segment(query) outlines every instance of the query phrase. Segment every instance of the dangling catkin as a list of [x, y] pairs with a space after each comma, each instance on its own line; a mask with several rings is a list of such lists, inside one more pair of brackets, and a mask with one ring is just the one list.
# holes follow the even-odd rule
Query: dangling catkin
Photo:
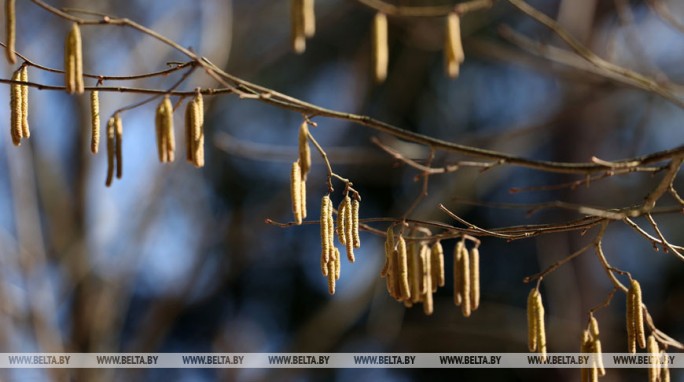
[[301, 211], [302, 219], [306, 219], [307, 215], [306, 188], [306, 182], [305, 180], [301, 180]]
[[453, 254], [453, 275], [454, 301], [455, 305], [460, 306], [463, 301], [462, 290], [462, 286], [461, 279], [464, 277], [461, 273], [461, 265], [462, 257], [464, 249], [464, 245], [463, 241], [458, 241], [455, 246]]
[[[659, 348], [655, 338], [649, 334], [647, 342], [647, 351], [649, 354], [651, 359], [656, 359], [654, 358], [660, 355]], [[659, 372], [659, 368], [658, 363], [652, 361], [649, 371], [649, 382], [658, 382]]]
[[470, 280], [470, 300], [471, 308], [473, 311], [477, 310], [479, 306], [480, 294], [480, 286], [479, 263], [479, 250], [477, 247], [473, 247], [470, 252], [470, 266], [469, 270]]
[[[420, 273], [420, 259], [418, 251], [418, 246], [415, 240], [410, 240], [407, 246], [407, 256], [408, 274], [410, 291], [411, 301], [413, 303], [420, 301], [420, 287], [419, 283], [423, 280]], [[409, 236], [413, 236], [413, 233]]]
[[626, 324], [628, 344], [628, 351], [633, 354], [636, 353], [636, 327], [634, 317], [635, 306], [634, 301], [634, 291], [632, 287], [627, 291], [626, 304]]
[[603, 376], [605, 375], [605, 369], [603, 364], [602, 355], [602, 349], [601, 342], [599, 338], [599, 330], [598, 323], [593, 314], [590, 319], [587, 331], [590, 335], [592, 341], [590, 350], [594, 353], [595, 361], [594, 367], [597, 369], [598, 375]]
[[160, 157], [163, 162], [173, 162], [175, 159], [175, 141], [173, 123], [173, 107], [170, 98], [167, 94], [163, 99], [158, 108], [158, 112], [160, 119], [160, 125], [159, 129], [160, 135], [158, 145], [161, 149]]
[[538, 341], [537, 334], [538, 330], [537, 315], [536, 295], [538, 295], [538, 291], [534, 287], [530, 292], [528, 296], [527, 303], [527, 310], [528, 332], [528, 348], [530, 352], [535, 352], [538, 348]]
[[164, 104], [162, 100], [157, 107], [155, 113], [155, 122], [156, 142], [157, 146], [158, 158], [161, 163], [165, 163], [167, 160], [167, 155], [165, 138], [164, 133], [164, 119], [165, 117]]
[[[23, 131], [22, 126], [22, 96], [21, 85], [15, 84], [10, 85], [10, 112], [11, 116], [10, 120], [10, 129], [12, 141], [15, 146], [20, 146]], [[14, 72], [12, 79], [14, 81], [21, 81], [21, 75], [19, 70]]]
[[346, 214], [346, 210], [349, 206], [349, 197], [345, 197], [340, 203], [337, 210], [337, 224], [336, 226], [338, 239], [341, 245], [346, 245], [346, 230], [347, 232], [346, 224], [346, 220], [345, 216]]
[[123, 170], [122, 151], [122, 135], [123, 133], [122, 122], [119, 112], [114, 115], [115, 120], [116, 134], [116, 175], [117, 179], [121, 179]]
[[300, 225], [302, 224], [302, 217], [301, 210], [302, 212], [301, 201], [302, 203], [301, 196], [302, 195], [301, 188], [301, 171], [299, 161], [295, 161], [292, 165], [291, 172], [291, 182], [290, 186], [291, 196], [292, 208], [294, 219], [295, 224]]
[[315, 13], [314, 0], [303, 0], [303, 5], [304, 11], [303, 15], [304, 23], [304, 33], [307, 38], [312, 38], [315, 34], [316, 28], [315, 17]]
[[421, 259], [423, 266], [423, 280], [424, 285], [423, 298], [423, 308], [424, 314], [428, 315], [432, 314], [434, 310], [433, 303], [433, 297], [432, 295], [433, 291], [432, 282], [431, 259], [431, 250], [425, 244], [421, 251]]
[[402, 300], [411, 300], [411, 289], [409, 283], [409, 274], [408, 267], [407, 248], [406, 243], [404, 238], [400, 235], [398, 239], [397, 248], [397, 262], [396, 266], [397, 274], [396, 274], [398, 281], [400, 294], [399, 295]]
[[536, 325], [536, 334], [537, 352], [542, 354], [543, 359], [545, 359], [546, 351], [546, 341], [545, 330], [544, 315], [545, 313], [541, 295], [538, 290], [534, 297], [534, 301], [535, 307], [534, 311], [536, 315], [535, 321]]
[[385, 251], [385, 263], [381, 271], [381, 277], [386, 277], [388, 273], [388, 270], [391, 256], [394, 250], [394, 236], [392, 226], [387, 229], [385, 245], [384, 247]]
[[6, 35], [5, 46], [6, 56], [10, 64], [15, 64], [16, 62], [15, 45], [16, 47], [16, 23], [15, 0], [5, 0]]
[[[22, 134], [22, 138], [28, 139], [30, 136], [30, 130], [28, 120], [28, 85], [20, 85], [21, 97], [21, 118]], [[22, 66], [20, 70], [20, 80], [25, 83], [28, 83], [28, 66]]]
[[645, 336], [644, 325], [642, 303], [642, 294], [641, 290], [640, 285], [637, 280], [632, 279], [631, 284], [631, 288], [633, 291], [633, 318], [635, 333], [636, 340], [640, 348], [644, 349], [646, 346], [646, 338]]
[[65, 45], [65, 81], [66, 91], [71, 94], [76, 93], [81, 95], [84, 91], [82, 55], [82, 43], [79, 25], [77, 23], [73, 23], [70, 31], [67, 37]]
[[[580, 353], [584, 353], [586, 354], [592, 352], [592, 341], [588, 330], [584, 330], [583, 332], [580, 350]], [[590, 376], [592, 372], [596, 365], [592, 365], [592, 368], [581, 368], [581, 382], [589, 382], [590, 380]]]
[[353, 222], [352, 204], [349, 196], [345, 196], [346, 207], [344, 213], [344, 220], [345, 222], [344, 231], [346, 251], [347, 257], [349, 262], [354, 263], [355, 261], [354, 251]]
[[388, 27], [387, 18], [385, 14], [379, 12], [374, 16], [373, 27], [373, 56], [374, 76], [376, 83], [380, 83], [386, 80], [389, 54], [388, 51]]
[[338, 248], [334, 248], [335, 274], [335, 279], [339, 281], [341, 266], [341, 256]]
[[331, 259], [328, 263], [327, 273], [329, 292], [333, 296], [335, 292], [336, 275], [335, 264], [335, 260]]
[[359, 224], [359, 211], [360, 203], [355, 197], [351, 202], [352, 224], [352, 239], [354, 248], [360, 248]]
[[298, 144], [299, 158], [301, 170], [302, 179], [306, 180], [308, 174], [310, 170], [311, 164], [311, 153], [309, 145], [308, 138], [309, 134], [308, 125], [305, 120], [300, 126], [298, 137]]
[[464, 60], [464, 54], [461, 41], [460, 22], [460, 18], [458, 14], [453, 12], [447, 16], [444, 53], [446, 62], [445, 65], [448, 76], [455, 79], [459, 73], [459, 66]]
[[98, 151], [100, 136], [100, 124], [99, 101], [99, 92], [95, 90], [91, 92], [90, 100], [91, 118], [91, 152], [95, 155]]
[[112, 183], [114, 171], [115, 149], [116, 144], [115, 141], [116, 132], [115, 131], [115, 118], [111, 116], [107, 123], [107, 127], [106, 131], [107, 137], [107, 167], [106, 186], [109, 187]]
[[670, 373], [668, 363], [669, 365], [669, 359], [667, 354], [665, 350], [661, 350], [660, 355], [662, 359], [668, 360], [668, 362], [663, 363], [660, 368], [660, 382], [670, 382]]
[[443, 248], [440, 241], [438, 241], [432, 245], [431, 250], [431, 279], [432, 291], [436, 292], [437, 288], [445, 286], [444, 261], [444, 257]]
[[462, 277], [460, 282], [461, 286], [460, 288], [462, 296], [462, 303], [461, 307], [463, 316], [465, 317], [469, 317], [471, 313], [472, 309], [471, 292], [470, 267], [469, 255], [468, 251], [464, 246], [462, 250], [462, 254], [460, 257], [460, 269], [459, 273]]
[[305, 20], [306, 16], [305, 5], [306, 0], [291, 0], [291, 38], [293, 50], [297, 53], [300, 54], [304, 52], [306, 47], [306, 41]]
[[197, 122], [193, 130], [194, 149], [195, 149], [194, 157], [195, 161], [194, 165], [199, 168], [204, 166], [205, 162], [204, 153], [204, 106], [203, 97], [198, 88], [193, 101], [196, 104]]
[[[330, 243], [329, 220], [333, 218], [329, 214], [331, 203], [329, 195], [325, 195], [322, 199], [321, 208], [320, 224], [321, 236], [321, 247], [322, 245], [321, 262], [323, 264], [327, 264], [330, 259], [330, 256], [332, 248]], [[327, 267], [324, 273], [324, 275], [327, 271]]]

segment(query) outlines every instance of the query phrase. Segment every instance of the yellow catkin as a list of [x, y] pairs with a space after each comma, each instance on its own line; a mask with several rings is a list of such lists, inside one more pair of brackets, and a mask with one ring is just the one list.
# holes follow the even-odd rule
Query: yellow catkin
[[[321, 240], [322, 251], [321, 254], [321, 264], [328, 264], [331, 249], [330, 242], [328, 225], [328, 221], [331, 216], [328, 216], [329, 210], [329, 206], [331, 206], [331, 201], [329, 195], [325, 195], [322, 199], [320, 220]], [[324, 275], [327, 275], [327, 268], [325, 268]]]
[[359, 222], [359, 214], [360, 202], [355, 198], [354, 198], [351, 205], [352, 221], [352, 239], [354, 248], [360, 248]]
[[395, 291], [396, 278], [399, 276], [397, 271], [398, 253], [396, 250], [391, 249], [387, 255], [386, 267], [385, 274], [387, 290], [390, 296], [397, 299], [398, 297]]
[[[592, 352], [592, 343], [591, 336], [588, 330], [584, 330], [581, 343], [580, 352], [586, 354]], [[592, 369], [596, 366], [592, 365], [592, 368], [581, 368], [581, 382], [589, 382], [589, 379]], [[534, 338], [536, 342], [536, 335]], [[529, 301], [528, 306], [529, 308]]]
[[301, 182], [301, 211], [302, 219], [306, 219], [307, 217], [307, 208], [306, 187], [306, 181], [302, 179]]
[[626, 305], [626, 323], [628, 346], [628, 351], [633, 354], [636, 353], [636, 328], [634, 318], [634, 291], [631, 287], [627, 292]]
[[464, 54], [461, 41], [460, 22], [460, 18], [458, 14], [452, 11], [447, 17], [446, 21], [445, 44], [444, 50], [445, 62], [445, 66], [448, 76], [452, 78], [458, 77], [460, 64], [464, 61]]
[[352, 206], [351, 199], [346, 195], [345, 200], [346, 207], [344, 211], [344, 223], [345, 221], [344, 231], [346, 251], [348, 261], [352, 263], [355, 262], [354, 249], [353, 226], [353, 219]]
[[388, 47], [388, 27], [387, 18], [385, 14], [379, 12], [374, 16], [373, 27], [373, 58], [374, 78], [377, 83], [383, 82], [387, 76], [387, 72], [389, 56]]
[[394, 236], [392, 226], [387, 229], [385, 245], [384, 247], [385, 251], [385, 262], [383, 267], [381, 270], [381, 277], [386, 277], [388, 273], [388, 270], [391, 256], [394, 249]]
[[167, 160], [167, 155], [165, 138], [164, 131], [164, 120], [165, 116], [164, 109], [164, 104], [162, 100], [157, 107], [155, 113], [155, 124], [156, 142], [158, 158], [161, 163], [165, 163]]
[[162, 130], [164, 138], [164, 145], [163, 149], [166, 162], [173, 162], [175, 159], [175, 143], [173, 119], [173, 106], [168, 95], [163, 98], [162, 107], [163, 119]]
[[197, 119], [197, 112], [196, 110], [197, 104], [191, 101], [187, 103], [185, 113], [185, 131], [186, 153], [186, 160], [189, 162], [194, 164], [195, 161], [194, 157], [195, 149], [194, 150], [195, 143], [193, 137], [193, 133], [195, 122], [196, 117]]
[[668, 364], [669, 360], [668, 355], [665, 351], [666, 350], [661, 350], [660, 355], [662, 359], [668, 360], [668, 362], [663, 363], [660, 368], [660, 372], [659, 379], [660, 377], [660, 382], [670, 382], [670, 373]]
[[335, 293], [336, 280], [335, 275], [336, 275], [335, 266], [335, 261], [334, 259], [328, 262], [327, 276], [328, 280], [329, 293], [332, 295]]
[[334, 255], [335, 255], [334, 259], [335, 265], [335, 279], [339, 281], [340, 276], [341, 264], [341, 256], [338, 248], [334, 248]]
[[407, 245], [407, 255], [408, 275], [410, 291], [411, 301], [413, 303], [417, 303], [420, 299], [420, 290], [419, 283], [421, 280], [420, 267], [419, 263], [420, 261], [417, 244], [414, 240], [410, 240]]
[[593, 341], [592, 348], [595, 357], [595, 361], [596, 365], [595, 366], [600, 376], [605, 376], [606, 373], [605, 370], [602, 358], [602, 350], [601, 341], [596, 336]]
[[528, 296], [527, 303], [527, 310], [528, 332], [528, 348], [530, 352], [536, 352], [538, 347], [537, 338], [537, 321], [536, 304], [535, 302], [538, 291], [534, 287], [530, 292]]
[[99, 100], [99, 92], [95, 90], [91, 92], [90, 98], [91, 120], [91, 151], [94, 155], [98, 152], [100, 137], [100, 123]]
[[304, 52], [306, 48], [305, 13], [305, 0], [291, 0], [291, 36], [292, 48], [298, 55]]
[[6, 35], [5, 46], [6, 55], [7, 59], [10, 64], [15, 64], [16, 62], [15, 45], [16, 47], [16, 23], [15, 0], [5, 0]]
[[597, 338], [598, 338], [599, 334], [599, 329], [597, 319], [596, 321], [595, 317], [591, 316], [589, 322], [589, 327], [592, 337]]
[[439, 241], [432, 245], [431, 250], [431, 279], [432, 291], [436, 292], [437, 288], [445, 286], [444, 262], [444, 258], [443, 247]]
[[[659, 347], [655, 338], [651, 335], [649, 335], [647, 341], [647, 351], [652, 358], [653, 359], [660, 355]], [[658, 382], [659, 372], [659, 365], [654, 361], [649, 369], [649, 382]]]
[[311, 167], [311, 152], [308, 140], [309, 133], [307, 121], [304, 121], [300, 126], [298, 137], [299, 161], [300, 161], [301, 173], [303, 179], [306, 179]]
[[[21, 116], [22, 109], [21, 105], [22, 97], [21, 86], [13, 83], [10, 87], [10, 129], [12, 141], [15, 146], [20, 146], [22, 135], [22, 114]], [[12, 77], [12, 81], [21, 81], [21, 76], [20, 71], [15, 71]]]
[[292, 208], [294, 219], [295, 224], [299, 225], [302, 224], [301, 203], [301, 171], [299, 161], [295, 161], [292, 165], [291, 170], [291, 181], [290, 185]]
[[543, 358], [545, 358], [546, 352], [546, 340], [545, 327], [544, 316], [545, 312], [542, 300], [541, 294], [537, 292], [534, 297], [535, 311], [536, 316], [535, 321], [536, 322], [537, 352], [541, 354]]
[[455, 246], [453, 254], [453, 277], [454, 301], [455, 305], [460, 306], [463, 301], [461, 279], [463, 276], [461, 273], [461, 257], [463, 254], [464, 245], [463, 241], [458, 241]]
[[462, 313], [464, 317], [469, 317], [471, 313], [472, 309], [471, 292], [470, 267], [470, 262], [469, 255], [467, 250], [464, 245], [462, 250], [462, 254], [460, 257], [461, 260], [460, 265], [460, 275], [462, 275], [460, 284], [461, 286], [462, 302], [461, 307]]
[[[28, 85], [20, 85], [21, 99], [21, 115], [22, 137], [26, 139], [30, 137], [30, 130], [28, 120]], [[28, 83], [28, 66], [23, 66], [20, 70], [20, 80], [25, 83]]]
[[477, 247], [473, 247], [470, 252], [470, 266], [469, 270], [470, 278], [470, 302], [472, 311], [477, 310], [479, 306], [480, 296], [480, 285], [479, 262], [479, 250]]
[[80, 29], [77, 23], [73, 23], [70, 31], [67, 37], [65, 45], [65, 84], [67, 92], [71, 94], [75, 93], [81, 95], [84, 91], [82, 53], [82, 43]]
[[315, 34], [316, 29], [315, 12], [315, 7], [314, 0], [303, 0], [303, 5], [304, 11], [303, 15], [304, 21], [304, 33], [307, 38], [312, 38]]
[[397, 262], [396, 266], [397, 274], [396, 274], [399, 286], [400, 296], [402, 300], [407, 300], [411, 299], [411, 289], [409, 283], [409, 274], [408, 267], [407, 248], [406, 243], [404, 238], [400, 235], [398, 239], [397, 246]]
[[119, 113], [116, 113], [114, 117], [115, 118], [116, 136], [116, 177], [120, 180], [122, 177], [123, 170], [122, 151], [122, 138], [123, 132], [122, 121]]
[[432, 314], [434, 310], [433, 301], [433, 294], [431, 264], [431, 251], [429, 247], [425, 245], [421, 251], [421, 259], [423, 266], [423, 281], [424, 285], [423, 298], [423, 308], [424, 314], [428, 315]]
[[203, 167], [205, 163], [204, 156], [204, 107], [203, 96], [198, 90], [192, 102], [197, 106], [193, 110], [197, 113], [195, 121], [193, 125], [193, 139], [194, 143], [193, 146], [194, 152], [193, 156], [194, 160], [194, 165], [199, 168]]
[[633, 312], [634, 318], [633, 318], [635, 329], [635, 334], [637, 342], [640, 348], [644, 349], [646, 346], [646, 340], [644, 328], [644, 322], [642, 304], [642, 294], [640, 285], [637, 280], [631, 280], [631, 288], [633, 291]]
[[107, 133], [107, 165], [106, 186], [108, 187], [112, 184], [115, 162], [114, 164], [115, 156], [115, 135], [116, 137], [115, 128], [115, 118], [111, 117], [107, 123], [106, 135]]
[[346, 245], [346, 223], [345, 214], [348, 207], [349, 198], [345, 196], [338, 206], [337, 213], [337, 223], [336, 227], [338, 239], [341, 245]]

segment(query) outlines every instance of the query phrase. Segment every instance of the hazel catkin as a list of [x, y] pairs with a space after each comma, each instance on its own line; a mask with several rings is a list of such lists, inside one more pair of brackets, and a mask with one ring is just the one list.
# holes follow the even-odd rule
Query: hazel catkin
[[389, 56], [388, 49], [388, 28], [387, 17], [384, 13], [378, 12], [375, 16], [373, 22], [373, 60], [374, 78], [377, 83], [383, 82], [387, 76], [387, 72]]
[[91, 122], [91, 145], [90, 149], [93, 154], [97, 154], [99, 146], [100, 136], [100, 123], [99, 100], [99, 93], [97, 90], [93, 90], [90, 95]]

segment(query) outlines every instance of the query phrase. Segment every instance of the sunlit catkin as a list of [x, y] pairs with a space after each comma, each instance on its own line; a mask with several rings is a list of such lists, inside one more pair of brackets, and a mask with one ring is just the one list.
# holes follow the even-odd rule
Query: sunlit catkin
[[[651, 335], [649, 335], [647, 341], [647, 351], [652, 360], [660, 355], [659, 347], [655, 338]], [[659, 366], [657, 362], [652, 362], [649, 371], [649, 382], [658, 382], [659, 378]]]
[[387, 72], [389, 56], [388, 39], [388, 27], [387, 18], [385, 14], [379, 12], [374, 16], [373, 27], [373, 58], [374, 78], [377, 83], [383, 82], [387, 76]]
[[203, 97], [198, 88], [192, 103], [196, 104], [197, 120], [193, 130], [193, 139], [195, 143], [193, 147], [195, 151], [194, 156], [194, 165], [199, 168], [204, 166], [205, 163], [204, 150], [205, 133], [204, 132], [204, 106]]
[[538, 347], [538, 340], [537, 335], [538, 329], [537, 316], [536, 307], [537, 309], [536, 301], [536, 297], [539, 293], [536, 288], [533, 288], [528, 295], [527, 304], [528, 337], [528, 347], [529, 351], [533, 352], [537, 351]]
[[535, 307], [534, 311], [536, 316], [535, 319], [536, 336], [537, 352], [541, 354], [545, 359], [546, 351], [546, 344], [545, 325], [544, 318], [545, 312], [541, 295], [538, 291], [534, 296], [534, 302]]
[[461, 305], [463, 301], [462, 290], [461, 278], [463, 278], [463, 274], [461, 272], [462, 268], [461, 264], [462, 260], [461, 258], [463, 254], [465, 245], [463, 241], [458, 241], [455, 246], [453, 254], [453, 291], [454, 302], [457, 306]]
[[100, 123], [99, 100], [99, 92], [95, 90], [91, 92], [90, 98], [91, 120], [91, 143], [90, 148], [92, 153], [95, 154], [98, 152], [100, 137]]
[[385, 243], [384, 247], [385, 253], [385, 262], [383, 267], [381, 270], [381, 277], [387, 277], [391, 257], [394, 250], [394, 236], [392, 226], [390, 226], [387, 230]]
[[10, 64], [15, 64], [16, 62], [15, 45], [16, 47], [16, 23], [15, 0], [5, 0], [5, 9], [6, 31], [5, 50], [7, 59]]
[[306, 187], [306, 182], [305, 180], [301, 180], [301, 188], [300, 186], [301, 192], [301, 211], [302, 219], [306, 219], [307, 217], [307, 208]]
[[424, 285], [423, 298], [423, 310], [425, 315], [430, 315], [434, 312], [433, 301], [432, 273], [431, 270], [431, 250], [425, 245], [421, 251], [421, 259], [423, 266], [423, 280]]
[[461, 307], [462, 313], [464, 317], [469, 317], [471, 313], [472, 309], [472, 304], [471, 295], [472, 285], [470, 277], [470, 261], [469, 254], [467, 250], [464, 245], [463, 249], [463, 253], [460, 257], [460, 270], [459, 274], [462, 275], [460, 283], [460, 288], [462, 296], [462, 302]]
[[305, 120], [300, 126], [298, 137], [298, 145], [299, 157], [301, 172], [302, 179], [306, 180], [308, 174], [310, 170], [311, 164], [311, 152], [308, 140], [309, 132], [308, 125]]
[[[20, 85], [21, 99], [21, 118], [22, 138], [26, 139], [30, 137], [30, 130], [28, 120], [28, 85]], [[20, 80], [25, 83], [28, 83], [28, 66], [22, 66], [20, 70]]]
[[636, 346], [637, 342], [636, 337], [636, 327], [634, 317], [635, 306], [634, 301], [634, 292], [633, 288], [629, 288], [627, 292], [626, 303], [626, 323], [628, 346], [628, 351], [633, 354], [636, 353]]
[[292, 165], [291, 170], [291, 181], [290, 185], [291, 197], [292, 209], [294, 217], [294, 222], [298, 225], [302, 224], [302, 215], [301, 213], [302, 209], [301, 202], [302, 204], [301, 195], [302, 195], [301, 188], [301, 171], [299, 161], [295, 161]]
[[327, 273], [329, 292], [332, 296], [335, 292], [336, 280], [335, 259], [331, 259], [328, 263]]
[[[10, 130], [12, 142], [15, 146], [20, 146], [22, 135], [22, 105], [21, 107], [22, 95], [21, 86], [17, 84], [10, 84]], [[12, 77], [12, 81], [21, 81], [21, 76], [20, 71], [15, 71]]]
[[66, 91], [71, 94], [76, 93], [81, 95], [84, 91], [83, 73], [82, 52], [82, 43], [80, 29], [78, 23], [73, 23], [65, 43], [65, 81]]
[[173, 162], [175, 158], [175, 141], [173, 123], [173, 107], [170, 98], [167, 94], [157, 107], [155, 121], [156, 125], [157, 145], [158, 154], [160, 162], [164, 163], [169, 162]]
[[346, 234], [347, 230], [346, 225], [346, 219], [345, 217], [347, 208], [349, 208], [349, 201], [350, 203], [349, 197], [345, 197], [338, 206], [337, 211], [336, 231], [339, 242], [343, 245], [346, 245]]
[[[580, 353], [592, 353], [592, 342], [590, 334], [588, 330], [584, 330], [582, 336], [580, 351]], [[581, 382], [590, 382], [590, 376], [592, 372], [595, 367], [593, 364], [591, 368], [581, 368]], [[535, 339], [536, 342], [536, 336]], [[529, 307], [529, 302], [528, 305]]]
[[632, 312], [635, 331], [634, 331], [637, 344], [642, 349], [646, 347], [646, 340], [644, 328], [644, 322], [642, 304], [642, 294], [640, 285], [638, 281], [633, 279], [631, 282], [631, 286], [633, 303], [633, 307]]
[[458, 14], [452, 11], [447, 17], [446, 23], [445, 42], [444, 52], [445, 60], [445, 67], [449, 77], [454, 78], [458, 76], [460, 64], [464, 61], [464, 54], [461, 41], [460, 18]]
[[352, 235], [352, 239], [354, 248], [360, 248], [359, 222], [359, 214], [360, 202], [355, 197], [351, 203], [352, 225], [352, 230], [351, 228]]
[[122, 141], [123, 131], [122, 122], [119, 112], [114, 115], [115, 120], [116, 148], [116, 176], [118, 179], [122, 178], [123, 169], [122, 152]]
[[165, 143], [164, 126], [165, 120], [164, 104], [162, 100], [157, 107], [155, 113], [155, 122], [156, 142], [158, 158], [161, 163], [165, 163], [167, 160], [166, 141]]
[[470, 266], [469, 270], [470, 278], [470, 300], [471, 308], [473, 311], [477, 310], [479, 306], [480, 296], [479, 253], [479, 249], [477, 247], [473, 247], [470, 251]]
[[397, 263], [396, 265], [400, 295], [402, 300], [407, 300], [411, 299], [411, 289], [409, 283], [407, 248], [406, 243], [404, 238], [400, 235], [397, 242]]
[[[330, 256], [332, 249], [330, 237], [329, 222], [332, 218], [330, 215], [330, 211], [331, 201], [329, 195], [325, 195], [322, 199], [321, 207], [320, 220], [321, 242], [322, 249], [321, 256], [321, 264], [327, 264], [330, 259]], [[327, 267], [325, 273], [323, 274], [327, 274]]]
[[115, 139], [116, 134], [115, 129], [115, 118], [111, 116], [107, 123], [106, 135], [107, 151], [107, 165], [106, 186], [108, 187], [111, 185], [113, 178], [115, 162], [115, 148], [116, 144]]
[[431, 264], [430, 268], [431, 270], [431, 281], [432, 291], [436, 292], [437, 288], [445, 286], [444, 261], [444, 257], [443, 248], [440, 241], [438, 241], [431, 246], [430, 260]]
[[345, 243], [347, 258], [349, 262], [354, 263], [355, 261], [354, 249], [353, 220], [352, 204], [351, 200], [348, 195], [346, 198], [346, 207], [344, 212], [345, 230], [344, 234], [345, 236]]
[[306, 14], [305, 6], [306, 0], [291, 0], [291, 37], [292, 47], [295, 52], [299, 54], [304, 53], [306, 46], [306, 39], [305, 20]]
[[335, 279], [339, 281], [340, 276], [341, 264], [341, 256], [338, 248], [335, 248], [334, 251], [335, 272]]

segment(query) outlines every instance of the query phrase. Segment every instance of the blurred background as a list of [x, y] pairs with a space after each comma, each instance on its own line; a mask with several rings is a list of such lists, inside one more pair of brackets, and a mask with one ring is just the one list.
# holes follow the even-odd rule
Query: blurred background
[[[482, 307], [466, 320], [452, 301], [451, 276], [435, 296], [435, 314], [426, 317], [419, 306], [408, 310], [388, 296], [379, 273], [384, 260], [382, 237], [363, 232], [355, 264], [343, 263], [336, 295], [330, 296], [319, 267], [320, 241], [318, 224], [279, 229], [264, 220], [290, 221], [289, 170], [297, 155], [297, 133], [302, 114], [230, 95], [206, 97], [206, 166], [198, 170], [180, 158], [168, 166], [157, 163], [153, 103], [123, 113], [123, 179], [106, 189], [104, 143], [95, 157], [89, 153], [89, 97], [30, 89], [31, 139], [13, 148], [8, 132], [1, 137], [0, 159], [0, 352], [527, 352], [526, 297], [530, 287], [521, 281], [594, 240], [596, 232], [555, 234], [515, 242], [483, 237], [481, 248]], [[567, 48], [550, 31], [502, 0], [489, 9], [468, 14], [461, 20], [466, 58], [456, 81], [445, 76], [442, 51], [445, 26], [441, 18], [389, 17], [390, 61], [387, 81], [376, 85], [371, 76], [371, 22], [374, 10], [354, 0], [316, 0], [317, 31], [301, 56], [291, 52], [289, 2], [265, 0], [138, 1], [49, 0], [52, 6], [94, 11], [133, 19], [205, 56], [231, 74], [318, 105], [345, 112], [368, 115], [400, 127], [442, 139], [536, 159], [585, 162], [592, 157], [614, 160], [671, 148], [684, 143], [681, 108], [651, 93], [621, 85], [576, 67], [557, 64], [527, 52], [499, 35], [502, 24], [541, 43]], [[547, 209], [530, 213], [538, 203], [561, 201], [610, 208], [630, 206], [642, 201], [659, 177], [637, 174], [618, 176], [573, 189], [538, 190], [534, 187], [575, 181], [579, 178], [506, 166], [483, 172], [473, 168], [429, 178], [429, 194], [410, 216], [458, 225], [437, 208], [438, 203], [483, 228], [567, 221], [581, 216], [572, 211]], [[664, 21], [643, 1], [562, 0], [529, 2], [558, 21], [601, 57], [669, 84], [684, 82], [684, 41], [682, 31]], [[352, 181], [362, 197], [360, 218], [401, 217], [421, 191], [417, 171], [391, 158], [369, 141], [376, 136], [408, 157], [424, 163], [428, 150], [341, 120], [314, 118], [319, 126], [310, 130], [329, 155], [334, 171]], [[465, 380], [579, 380], [579, 369], [476, 369], [396, 370], [385, 369], [83, 370], [66, 373], [46, 370], [1, 370], [0, 379], [10, 381], [74, 380], [265, 381], [371, 380], [406, 381], [449, 376]], [[642, 283], [645, 303], [658, 328], [676, 339], [684, 340], [684, 267], [674, 255], [654, 251], [652, 244], [620, 222], [609, 226], [603, 243], [611, 265], [629, 272]], [[549, 352], [578, 352], [589, 309], [603, 303], [613, 286], [591, 250], [544, 279], [543, 286]], [[133, 30], [110, 26], [83, 26], [84, 71], [97, 74], [130, 75], [163, 70], [168, 62], [187, 61], [181, 54]], [[47, 67], [63, 68], [63, 42], [70, 24], [27, 1], [17, 1], [17, 51]], [[624, 294], [617, 294], [610, 306], [597, 312], [604, 352], [625, 352]], [[325, 167], [316, 152], [307, 185], [309, 218], [318, 219], [320, 198], [327, 192]], [[103, 122], [113, 110], [144, 100], [144, 94], [100, 93]], [[180, 72], [165, 77], [131, 81], [106, 81], [103, 85], [166, 89], [180, 77]], [[655, 217], [672, 243], [684, 243], [681, 213]], [[646, 370], [613, 369], [602, 381], [646, 380]], [[62, 86], [62, 76], [29, 68], [30, 81]], [[220, 87], [199, 70], [179, 88]], [[684, 23], [684, 2], [663, 0], [674, 19]], [[446, 0], [396, 0], [389, 3], [406, 6], [454, 4]], [[434, 164], [452, 163], [465, 157], [437, 152]], [[180, 155], [184, 149], [181, 111], [175, 121]], [[339, 203], [343, 186], [337, 182], [333, 203]], [[15, 70], [0, 60], [5, 79]], [[676, 202], [666, 195], [658, 206], [673, 206]], [[2, 108], [0, 118], [9, 124], [9, 108]], [[453, 250], [453, 240], [443, 242], [447, 255]], [[9, 104], [8, 91], [0, 93], [0, 103]], [[678, 369], [672, 380], [684, 380]], [[384, 222], [370, 225], [384, 231]], [[648, 231], [646, 220], [636, 219]]]

